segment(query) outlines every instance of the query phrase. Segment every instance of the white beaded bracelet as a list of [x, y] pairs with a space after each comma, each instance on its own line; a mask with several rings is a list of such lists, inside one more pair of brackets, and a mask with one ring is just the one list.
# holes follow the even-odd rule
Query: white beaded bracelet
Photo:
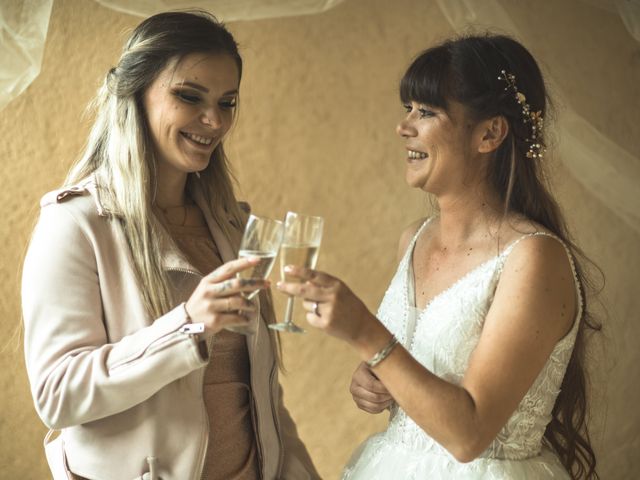
[[393, 335], [389, 342], [370, 359], [366, 363], [369, 368], [374, 368], [387, 357], [398, 343], [398, 339]]

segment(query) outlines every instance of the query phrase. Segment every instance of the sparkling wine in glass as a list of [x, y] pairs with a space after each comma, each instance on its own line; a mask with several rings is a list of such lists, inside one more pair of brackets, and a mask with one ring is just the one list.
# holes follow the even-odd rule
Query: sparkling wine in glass
[[[279, 249], [282, 241], [284, 228], [283, 223], [280, 221], [254, 215], [250, 215], [241, 242], [238, 257], [241, 258], [259, 257], [259, 262], [252, 266], [238, 273], [236, 277], [247, 279], [266, 279], [272, 269]], [[227, 329], [238, 333], [248, 333], [248, 330], [243, 327], [227, 327]], [[259, 293], [259, 289], [245, 295], [250, 301]]]
[[[287, 282], [299, 282], [299, 279], [287, 275], [283, 268], [287, 265], [294, 265], [311, 269], [315, 268], [317, 260], [322, 236], [323, 224], [323, 218], [303, 215], [292, 212], [287, 212], [284, 228], [284, 236], [280, 251], [281, 267], [281, 279]], [[295, 297], [289, 296], [283, 323], [270, 324], [269, 328], [276, 330], [297, 333], [304, 333], [303, 329], [293, 323], [292, 318]]]

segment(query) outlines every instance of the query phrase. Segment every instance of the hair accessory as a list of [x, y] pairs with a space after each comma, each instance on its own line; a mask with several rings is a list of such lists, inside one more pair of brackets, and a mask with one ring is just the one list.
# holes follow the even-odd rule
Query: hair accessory
[[393, 334], [391, 340], [369, 360], [365, 363], [369, 366], [367, 367], [373, 368], [381, 362], [390, 354], [393, 349], [398, 343], [398, 340]]
[[515, 99], [522, 108], [523, 122], [531, 125], [531, 135], [525, 140], [530, 144], [526, 157], [531, 158], [538, 159], [543, 157], [545, 150], [544, 146], [539, 141], [539, 137], [542, 133], [544, 122], [541, 111], [532, 112], [530, 106], [526, 100], [526, 96], [521, 92], [517, 88], [515, 75], [508, 73], [504, 70], [501, 70], [501, 74], [497, 78], [506, 82], [508, 86], [504, 89], [513, 91]]

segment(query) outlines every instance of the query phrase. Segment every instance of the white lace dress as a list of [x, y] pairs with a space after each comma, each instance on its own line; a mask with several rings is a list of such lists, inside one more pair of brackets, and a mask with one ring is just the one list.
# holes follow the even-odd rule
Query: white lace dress
[[[446, 450], [427, 434], [399, 407], [393, 407], [387, 430], [371, 437], [356, 450], [343, 473], [342, 480], [360, 480], [515, 479], [519, 480], [540, 479], [570, 479], [569, 475], [554, 454], [542, 445], [542, 438], [547, 425], [572, 351], [579, 321], [575, 321], [569, 333], [559, 341], [539, 375], [517, 408], [488, 449], [472, 462], [460, 463]], [[429, 221], [427, 220], [414, 236], [383, 299], [378, 312], [378, 317], [420, 363], [435, 374], [452, 383], [459, 384], [467, 369], [470, 356], [477, 344], [506, 259], [513, 248], [524, 236], [510, 245], [499, 255], [478, 266], [436, 297], [421, 311], [414, 307], [412, 255], [416, 240]], [[575, 279], [575, 270], [572, 257], [567, 249]], [[576, 280], [577, 296], [581, 294]], [[580, 310], [575, 318], [582, 316]]]

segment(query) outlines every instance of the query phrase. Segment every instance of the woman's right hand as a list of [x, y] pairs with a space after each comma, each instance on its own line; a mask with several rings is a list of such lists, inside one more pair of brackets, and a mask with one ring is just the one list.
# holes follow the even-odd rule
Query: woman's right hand
[[237, 273], [252, 267], [259, 262], [259, 258], [242, 258], [225, 263], [202, 279], [184, 306], [193, 323], [203, 323], [205, 328], [204, 336], [208, 337], [227, 327], [248, 326], [251, 321], [252, 313], [256, 311], [255, 305], [242, 294], [248, 294], [256, 290], [268, 288], [270, 282], [260, 279], [244, 279], [236, 278]]
[[372, 414], [376, 414], [380, 413], [392, 405], [394, 400], [385, 387], [364, 362], [361, 362], [353, 374], [350, 387], [350, 391], [356, 404], [360, 409]]

